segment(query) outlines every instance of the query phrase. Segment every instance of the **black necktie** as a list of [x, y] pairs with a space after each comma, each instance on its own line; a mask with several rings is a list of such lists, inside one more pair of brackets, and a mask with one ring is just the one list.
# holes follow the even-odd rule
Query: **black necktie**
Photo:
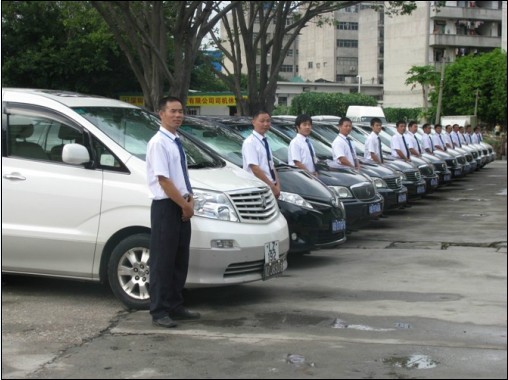
[[305, 139], [309, 149], [312, 160], [314, 160], [314, 151], [311, 144], [310, 140], [307, 138]]
[[415, 136], [414, 139], [417, 143], [418, 150], [420, 154], [422, 153], [420, 145], [418, 140]]
[[441, 134], [438, 134], [439, 138], [441, 142], [441, 145], [444, 151], [446, 151], [447, 150], [446, 145], [447, 144], [444, 144]]
[[407, 145], [406, 142], [404, 135], [402, 135], [403, 142], [406, 150], [406, 155], [407, 153], [406, 158], [410, 159], [408, 158], [410, 158], [410, 153]]
[[381, 140], [378, 136], [377, 139], [378, 139], [379, 153], [379, 157], [382, 164], [383, 162], [383, 156]]
[[460, 148], [461, 146], [461, 144], [460, 137], [456, 131], [456, 135], [458, 142]]
[[190, 184], [185, 158], [185, 154], [180, 138], [176, 137], [175, 140], [174, 140], [178, 147], [180, 155], [180, 160], [184, 178], [186, 185], [187, 189], [191, 194], [192, 192], [192, 188]]
[[272, 160], [270, 151], [267, 139], [266, 137], [263, 137], [263, 140], [265, 148], [267, 154], [268, 164], [271, 176], [273, 181], [275, 182], [276, 179], [274, 171], [272, 168], [271, 161]]
[[354, 160], [355, 154], [352, 146], [351, 139], [352, 138], [346, 137], [346, 138], [346, 139], [349, 145], [351, 153], [353, 157]]

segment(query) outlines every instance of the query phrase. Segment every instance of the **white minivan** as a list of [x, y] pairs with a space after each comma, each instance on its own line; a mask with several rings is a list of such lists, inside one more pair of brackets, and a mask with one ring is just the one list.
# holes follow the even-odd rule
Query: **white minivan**
[[[147, 189], [145, 163], [146, 144], [159, 128], [159, 121], [151, 114], [139, 108], [117, 100], [60, 91], [2, 88], [2, 272], [7, 273], [26, 274], [108, 282], [114, 293], [127, 308], [148, 308], [149, 268], [150, 202]], [[276, 200], [267, 186], [250, 174], [183, 139], [190, 170], [190, 177], [196, 198], [192, 229], [190, 264], [187, 286], [217, 286], [242, 283], [271, 278], [283, 272], [287, 266], [286, 256], [289, 246], [287, 222], [278, 209]]]

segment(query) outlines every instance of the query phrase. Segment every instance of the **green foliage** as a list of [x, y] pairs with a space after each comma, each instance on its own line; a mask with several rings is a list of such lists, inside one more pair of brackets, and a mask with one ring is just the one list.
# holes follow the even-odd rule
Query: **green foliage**
[[421, 118], [422, 114], [422, 108], [394, 108], [386, 107], [383, 108], [387, 121], [394, 123], [400, 120], [409, 121], [413, 120], [417, 121]]
[[343, 116], [346, 114], [347, 108], [351, 105], [377, 106], [377, 102], [376, 99], [370, 96], [362, 94], [325, 93], [307, 92], [294, 97], [291, 103], [290, 113], [294, 115], [305, 113], [311, 116], [316, 115], [330, 115]]
[[[477, 113], [479, 120], [492, 125], [498, 122], [506, 125], [507, 80], [506, 76], [507, 58], [506, 52], [497, 49], [491, 52], [478, 55], [462, 57], [446, 66], [443, 94], [443, 108], [442, 115], [474, 115], [476, 96], [478, 89], [478, 104]], [[432, 98], [433, 105], [438, 102], [435, 94]]]
[[70, 90], [109, 96], [115, 96], [121, 90], [139, 90], [138, 85], [130, 71], [129, 67], [103, 21], [87, 2], [67, 2], [45, 1], [28, 2], [20, 1], [3, 1], [2, 6], [2, 86], [28, 87]]
[[280, 106], [276, 106], [272, 112], [272, 116], [282, 115], [286, 115], [290, 114], [290, 109], [288, 106], [282, 105], [278, 105]]

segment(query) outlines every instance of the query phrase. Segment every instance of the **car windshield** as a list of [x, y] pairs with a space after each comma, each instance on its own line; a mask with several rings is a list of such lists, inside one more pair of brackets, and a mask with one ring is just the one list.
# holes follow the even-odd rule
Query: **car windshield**
[[[77, 107], [73, 109], [93, 124], [109, 137], [131, 154], [145, 161], [146, 155], [147, 145], [149, 141], [160, 128], [160, 122], [158, 118], [147, 111], [137, 108], [113, 107]], [[224, 165], [222, 161], [194, 144], [190, 140], [184, 136], [180, 136], [185, 150], [189, 168], [220, 167]]]

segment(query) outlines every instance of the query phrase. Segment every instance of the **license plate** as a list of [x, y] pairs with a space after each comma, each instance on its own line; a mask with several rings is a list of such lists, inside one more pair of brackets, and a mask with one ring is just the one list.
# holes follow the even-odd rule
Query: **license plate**
[[334, 233], [338, 232], [343, 231], [346, 229], [346, 224], [345, 220], [333, 220], [332, 223], [332, 232]]
[[455, 173], [455, 176], [460, 176], [461, 174], [461, 170], [460, 169], [456, 169], [454, 173]]
[[450, 181], [451, 177], [451, 175], [449, 174], [445, 174], [444, 177], [444, 181]]
[[373, 214], [381, 212], [381, 204], [379, 203], [369, 204], [369, 214]]
[[283, 272], [284, 268], [284, 260], [280, 259], [279, 254], [279, 241], [273, 241], [265, 244], [265, 262], [262, 277], [264, 281], [272, 277], [279, 275]]
[[403, 193], [398, 195], [398, 201], [399, 205], [401, 203], [406, 203], [407, 201], [407, 194], [405, 193]]
[[431, 186], [437, 186], [438, 184], [438, 179], [436, 178], [432, 178], [431, 181]]
[[423, 185], [419, 185], [417, 188], [417, 194], [421, 194], [425, 192], [425, 186]]

